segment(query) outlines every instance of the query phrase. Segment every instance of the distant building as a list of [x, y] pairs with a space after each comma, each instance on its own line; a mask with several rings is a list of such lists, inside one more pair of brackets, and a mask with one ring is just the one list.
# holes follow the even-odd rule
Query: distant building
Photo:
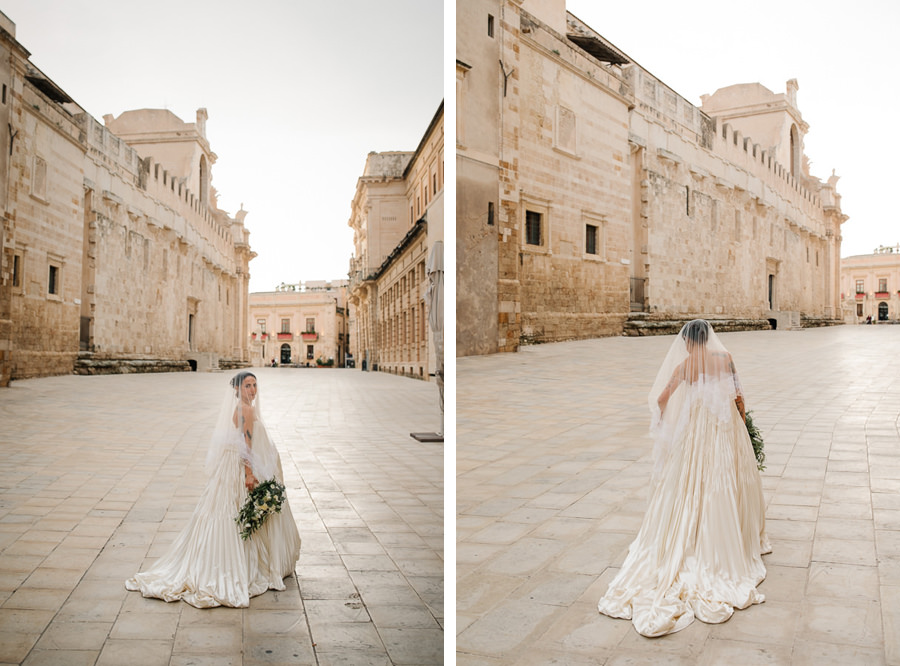
[[841, 260], [841, 286], [844, 317], [846, 323], [866, 323], [870, 321], [878, 323], [891, 322], [895, 323], [900, 322], [900, 244], [892, 246], [881, 246], [871, 254], [846, 257]]
[[218, 208], [210, 170], [215, 160], [205, 136], [206, 110], [198, 109], [196, 123], [185, 123], [166, 110], [129, 111], [100, 125], [30, 61], [28, 52], [15, 38], [15, 24], [0, 13], [0, 120], [10, 131], [0, 134], [0, 212], [2, 216], [2, 274], [0, 278], [0, 384], [13, 379], [55, 374], [179, 370], [243, 365], [248, 361], [247, 338], [248, 263], [253, 258], [242, 210], [233, 217]]
[[358, 181], [348, 225], [353, 229], [355, 253], [350, 268], [351, 349], [358, 369], [376, 370], [425, 379], [435, 371], [435, 351], [433, 335], [428, 323], [426, 262], [435, 243], [443, 240], [444, 144], [442, 102], [416, 150], [412, 152], [369, 153], [364, 172]]
[[839, 270], [842, 215], [835, 175], [823, 181], [810, 174], [802, 145], [808, 128], [797, 106], [797, 81], [789, 80], [783, 93], [775, 93], [756, 83], [724, 87], [695, 107], [567, 10], [563, 0], [472, 0], [457, 3], [457, 90], [456, 347], [458, 356], [516, 350], [520, 344], [649, 331], [672, 332], [682, 320], [705, 316], [729, 327], [797, 327], [806, 319], [819, 323], [840, 321]]
[[311, 281], [294, 284], [282, 284], [273, 292], [257, 292], [249, 294], [249, 344], [252, 366], [268, 366], [274, 361], [280, 365], [345, 367], [348, 356], [349, 333], [347, 322], [347, 280]]

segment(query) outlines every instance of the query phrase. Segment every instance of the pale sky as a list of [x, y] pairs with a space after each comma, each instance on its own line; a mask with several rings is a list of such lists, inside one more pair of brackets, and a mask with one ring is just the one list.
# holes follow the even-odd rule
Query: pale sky
[[900, 223], [895, 209], [894, 118], [900, 103], [900, 91], [892, 74], [900, 60], [900, 42], [895, 35], [900, 24], [900, 4], [894, 0], [819, 1], [774, 0], [734, 3], [711, 0], [619, 2], [613, 3], [590, 0], [567, 0], [567, 9], [690, 102], [700, 106], [700, 96], [733, 84], [758, 82], [776, 93], [784, 93], [786, 81], [795, 77], [799, 82], [798, 107], [809, 128], [804, 147], [811, 162], [810, 172], [825, 181], [834, 169], [840, 178], [837, 187], [843, 211], [850, 219], [842, 225], [842, 256], [871, 253], [876, 246], [900, 243]]
[[348, 222], [352, 197], [370, 151], [415, 150], [443, 98], [443, 6], [441, 0], [344, 0], [329, 2], [285, 0], [156, 0], [134, 3], [117, 0], [0, 0], [0, 9], [16, 24], [18, 41], [31, 52], [31, 61], [102, 124], [102, 116], [140, 108], [168, 108], [186, 122], [195, 122], [196, 108], [208, 108], [207, 137], [218, 159], [211, 172], [221, 208], [233, 215], [243, 205], [252, 248], [258, 255], [251, 263], [250, 291], [269, 291], [282, 282], [346, 279], [354, 244]]

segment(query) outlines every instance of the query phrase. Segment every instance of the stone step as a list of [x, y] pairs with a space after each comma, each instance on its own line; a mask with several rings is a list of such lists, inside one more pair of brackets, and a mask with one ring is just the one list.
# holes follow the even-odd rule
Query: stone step
[[141, 373], [180, 372], [191, 372], [191, 367], [187, 360], [159, 359], [105, 358], [96, 358], [88, 352], [78, 353], [74, 369], [74, 374], [83, 375], [95, 375]]
[[[625, 322], [623, 334], [629, 336], [673, 335], [678, 333], [684, 325], [696, 317], [681, 319], [650, 319], [645, 316], [635, 317], [629, 316]], [[757, 330], [771, 330], [771, 323], [765, 319], [726, 318], [722, 319], [706, 318], [716, 332], [744, 331]]]

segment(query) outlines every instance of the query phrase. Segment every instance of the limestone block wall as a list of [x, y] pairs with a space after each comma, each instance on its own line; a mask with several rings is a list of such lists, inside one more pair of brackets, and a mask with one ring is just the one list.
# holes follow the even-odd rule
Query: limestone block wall
[[749, 137], [744, 137], [726, 124], [721, 126], [640, 69], [631, 65], [625, 75], [634, 87], [637, 103], [631, 121], [631, 138], [640, 171], [640, 210], [645, 236], [639, 243], [646, 275], [651, 315], [662, 317], [690, 314], [720, 314], [737, 317], [765, 318], [768, 311], [798, 311], [814, 317], [833, 317], [838, 310], [834, 288], [839, 252], [840, 211], [833, 184], [794, 176]]
[[[631, 228], [630, 171], [628, 167], [628, 114], [627, 85], [610, 70], [600, 67], [554, 31], [527, 13], [508, 13], [509, 23], [504, 25], [503, 67], [510, 75], [501, 113], [499, 244], [499, 350], [514, 350], [520, 341], [562, 340], [620, 333], [628, 310], [628, 279], [631, 256]], [[528, 213], [540, 216], [540, 239], [536, 245], [527, 238]], [[587, 227], [594, 228], [594, 247], [587, 248]]]
[[78, 142], [79, 131], [68, 115], [25, 80], [20, 70], [13, 78], [8, 101], [11, 105], [10, 126], [14, 134], [9, 169], [7, 217], [4, 242], [10, 292], [10, 342], [12, 378], [33, 377], [71, 372], [79, 347], [79, 323], [83, 228], [81, 209], [84, 149]]
[[211, 353], [219, 357], [244, 359], [247, 347], [233, 312], [242, 302], [247, 257], [235, 250], [235, 231], [230, 227], [243, 225], [204, 205], [172, 175], [149, 160], [140, 160], [137, 153], [87, 115], [79, 117], [89, 151], [85, 176], [85, 217], [90, 228], [89, 239], [92, 255], [93, 282], [85, 287], [85, 299], [92, 304], [91, 350], [100, 355], [148, 355], [185, 360], [195, 353]]
[[[500, 2], [496, 0], [474, 0], [456, 3], [457, 20], [456, 115], [456, 213], [456, 355], [461, 356], [497, 352], [501, 317], [507, 327], [510, 316], [517, 330], [520, 325], [516, 312], [499, 313], [498, 305], [499, 139], [500, 95], [497, 91], [500, 47]], [[494, 17], [492, 26], [488, 17]]]

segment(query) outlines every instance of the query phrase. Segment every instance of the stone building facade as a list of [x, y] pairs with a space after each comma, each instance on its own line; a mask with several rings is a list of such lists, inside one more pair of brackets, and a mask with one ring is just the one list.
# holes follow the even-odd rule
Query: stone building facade
[[776, 94], [757, 84], [730, 86], [704, 98], [701, 108], [689, 103], [565, 9], [565, 0], [469, 0], [457, 4], [457, 355], [516, 350], [518, 344], [647, 331], [669, 331], [681, 320], [701, 316], [739, 327], [799, 326], [804, 319], [830, 322], [839, 319], [840, 224], [844, 221], [834, 175], [824, 182], [810, 174], [802, 149], [807, 127], [796, 104], [797, 82], [789, 81], [784, 94]]
[[[2, 16], [0, 83], [0, 112], [10, 125], [0, 150], [9, 168], [0, 167], [3, 197], [2, 275], [0, 280], [0, 342], [4, 380], [76, 372], [154, 371], [246, 364], [248, 264], [252, 257], [243, 211], [232, 217], [217, 207], [210, 169], [215, 158], [205, 138], [206, 110], [197, 111], [197, 123], [184, 123], [168, 110], [129, 111], [101, 125], [31, 63], [28, 52], [15, 39], [15, 24]], [[152, 136], [156, 143], [141, 143], [141, 136]]]
[[354, 230], [354, 254], [350, 264], [350, 309], [351, 349], [358, 369], [384, 371], [427, 380], [436, 368], [434, 339], [428, 320], [426, 262], [436, 242], [443, 240], [444, 144], [442, 103], [414, 152], [369, 153], [363, 175], [358, 181], [348, 225]]
[[347, 280], [311, 281], [280, 285], [275, 291], [250, 293], [249, 300], [250, 359], [253, 366], [268, 366], [274, 360], [277, 365], [344, 367], [348, 358], [349, 340], [347, 305]]
[[844, 321], [852, 324], [872, 322], [877, 323], [900, 323], [900, 244], [892, 246], [881, 246], [871, 254], [846, 257], [841, 260], [841, 286]]

